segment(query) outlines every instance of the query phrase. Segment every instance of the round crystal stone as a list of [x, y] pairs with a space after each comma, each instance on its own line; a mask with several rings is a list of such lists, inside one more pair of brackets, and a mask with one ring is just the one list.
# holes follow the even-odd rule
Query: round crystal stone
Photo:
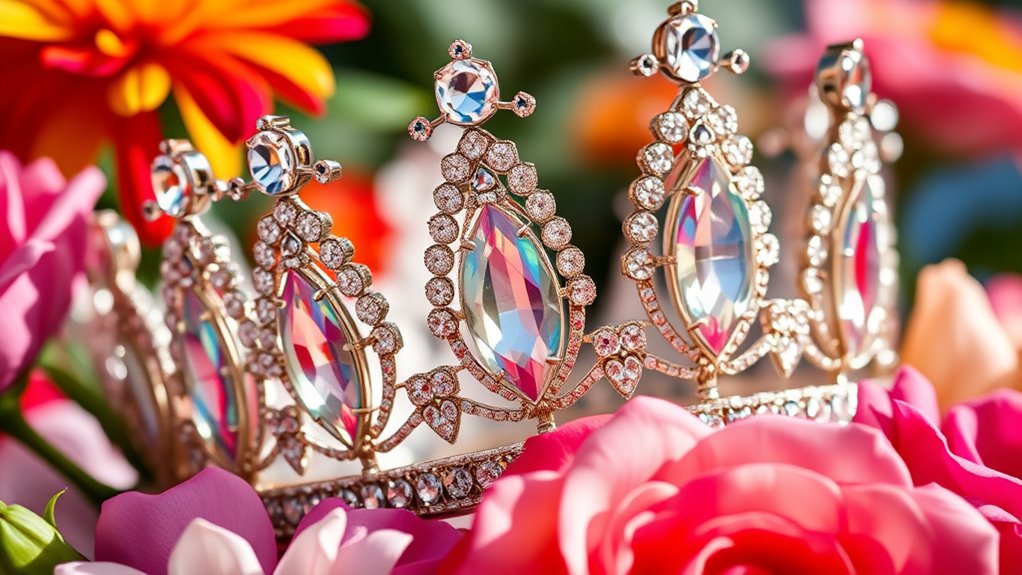
[[472, 124], [488, 117], [495, 111], [495, 104], [498, 99], [498, 88], [494, 73], [488, 66], [473, 60], [459, 60], [450, 63], [438, 72], [435, 87], [436, 98], [439, 106], [448, 116], [449, 121], [456, 124]]
[[296, 161], [295, 155], [293, 150], [279, 133], [268, 131], [263, 131], [256, 134], [248, 143], [247, 159], [252, 178], [267, 195], [276, 196], [290, 191], [295, 181]]
[[166, 156], [160, 156], [155, 160], [151, 169], [151, 176], [153, 189], [157, 203], [161, 210], [168, 215], [174, 217], [179, 217], [183, 215], [191, 189], [187, 176], [182, 166]]
[[687, 82], [694, 83], [706, 78], [715, 70], [720, 51], [715, 21], [701, 14], [690, 14], [669, 20], [662, 29], [662, 47], [667, 68], [678, 78]]

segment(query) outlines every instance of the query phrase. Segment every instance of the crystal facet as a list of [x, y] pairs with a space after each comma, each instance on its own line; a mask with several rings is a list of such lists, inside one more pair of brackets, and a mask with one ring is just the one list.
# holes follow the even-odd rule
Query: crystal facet
[[160, 156], [154, 162], [151, 169], [151, 177], [154, 194], [158, 205], [163, 212], [172, 217], [178, 217], [183, 216], [188, 197], [191, 191], [188, 179], [182, 166], [166, 156]]
[[349, 327], [351, 322], [343, 308], [338, 310], [328, 298], [316, 299], [317, 288], [298, 270], [290, 270], [284, 276], [281, 297], [285, 304], [278, 312], [278, 324], [292, 385], [300, 401], [309, 414], [334, 436], [352, 444], [358, 436], [359, 419], [353, 410], [364, 408], [363, 385], [354, 354], [344, 347], [352, 337]]
[[187, 289], [183, 291], [182, 313], [184, 327], [183, 342], [183, 356], [185, 383], [192, 404], [192, 419], [198, 433], [228, 459], [233, 460], [237, 454], [240, 408], [230, 373], [231, 362], [223, 334], [194, 290]]
[[719, 55], [719, 44], [715, 22], [706, 16], [699, 14], [691, 14], [672, 19], [660, 30], [666, 64], [673, 74], [682, 80], [693, 83], [708, 77], [715, 70]]
[[296, 162], [293, 151], [281, 135], [270, 131], [264, 131], [258, 133], [249, 140], [247, 158], [251, 175], [255, 181], [266, 194], [273, 196], [279, 195], [290, 190], [294, 182], [294, 177]]
[[479, 351], [483, 365], [496, 374], [505, 374], [505, 381], [533, 401], [540, 399], [546, 383], [550, 358], [557, 356], [561, 348], [563, 313], [557, 285], [547, 258], [530, 234], [518, 235], [523, 223], [499, 208], [487, 204], [482, 208], [471, 232], [472, 250], [466, 254], [461, 271], [461, 290], [466, 323]]
[[854, 198], [843, 223], [840, 256], [836, 264], [838, 313], [846, 353], [856, 356], [863, 352], [866, 341], [868, 321], [877, 301], [880, 279], [880, 247], [878, 233], [877, 215], [873, 207], [876, 193], [868, 178]]
[[438, 72], [435, 88], [436, 98], [441, 109], [446, 112], [453, 123], [470, 124], [489, 117], [495, 109], [495, 104], [498, 98], [497, 82], [491, 69], [477, 61], [469, 60], [457, 60], [449, 64]]
[[756, 269], [749, 217], [745, 203], [734, 190], [729, 172], [717, 159], [708, 158], [701, 161], [687, 187], [697, 188], [698, 193], [677, 194], [675, 198], [674, 217], [675, 234], [665, 237], [667, 251], [675, 258], [676, 299], [683, 308], [686, 316], [696, 328], [693, 332], [714, 354], [720, 354], [730, 341], [740, 319], [749, 308]]

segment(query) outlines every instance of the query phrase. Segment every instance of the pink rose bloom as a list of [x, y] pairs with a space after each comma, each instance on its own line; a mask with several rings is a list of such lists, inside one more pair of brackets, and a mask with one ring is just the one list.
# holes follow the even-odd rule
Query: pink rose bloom
[[924, 377], [911, 368], [904, 368], [896, 375], [894, 388], [889, 391], [866, 381], [859, 385], [859, 408], [855, 420], [882, 430], [908, 466], [915, 485], [938, 484], [960, 495], [973, 504], [1000, 532], [1000, 565], [1003, 573], [1022, 573], [1022, 425], [1022, 393], [1012, 390], [1000, 390], [984, 398], [951, 407], [939, 430], [940, 414], [934, 389]]
[[715, 432], [678, 405], [639, 396], [609, 419], [585, 419], [527, 441], [524, 454], [484, 496], [473, 526], [452, 562], [457, 573], [673, 573], [695, 574], [754, 573], [819, 573], [984, 574], [997, 572], [997, 533], [978, 511], [960, 497], [937, 485], [916, 487], [905, 464], [880, 433], [863, 425], [838, 426], [776, 416], [757, 416]]
[[310, 511], [296, 529], [296, 535], [279, 562], [273, 528], [259, 496], [247, 482], [228, 472], [209, 467], [192, 478], [156, 496], [134, 492], [119, 495], [104, 503], [97, 526], [96, 563], [81, 562], [62, 565], [54, 572], [58, 575], [262, 575], [370, 575], [390, 573], [409, 575], [432, 572], [462, 536], [446, 522], [421, 519], [408, 511], [395, 509], [349, 510], [338, 500], [325, 500]]
[[765, 58], [768, 68], [788, 81], [794, 94], [804, 95], [822, 49], [828, 44], [862, 38], [871, 61], [876, 94], [895, 101], [906, 124], [925, 138], [926, 142], [945, 152], [979, 154], [1022, 148], [1022, 20], [1017, 12], [999, 11], [976, 2], [947, 2], [931, 0], [805, 0], [807, 34], [775, 41]]
[[89, 220], [93, 207], [105, 187], [105, 179], [101, 171], [93, 167], [87, 168], [68, 183], [52, 160], [42, 159], [24, 166], [10, 153], [0, 150], [0, 213], [4, 219], [0, 229], [0, 309], [4, 313], [0, 329], [0, 391], [6, 389], [34, 360], [44, 342], [60, 327], [70, 306], [72, 286], [82, 276]]

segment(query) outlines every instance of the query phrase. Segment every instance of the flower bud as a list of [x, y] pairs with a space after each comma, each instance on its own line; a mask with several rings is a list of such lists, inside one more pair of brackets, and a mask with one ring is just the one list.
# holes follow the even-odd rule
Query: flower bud
[[57, 498], [64, 492], [60, 492], [52, 497], [46, 507], [43, 518], [21, 505], [7, 505], [0, 501], [0, 575], [19, 575], [52, 574], [56, 566], [62, 563], [81, 560], [82, 556], [66, 543], [56, 527], [54, 516], [54, 508]]

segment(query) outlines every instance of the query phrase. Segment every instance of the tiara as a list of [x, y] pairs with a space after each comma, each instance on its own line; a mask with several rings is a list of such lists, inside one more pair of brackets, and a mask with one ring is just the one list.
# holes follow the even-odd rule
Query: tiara
[[[653, 50], [631, 61], [634, 74], [648, 77], [661, 73], [681, 87], [671, 107], [651, 120], [654, 142], [640, 150], [637, 161], [642, 173], [628, 188], [633, 210], [622, 225], [629, 246], [622, 258], [622, 274], [634, 282], [648, 320], [677, 353], [677, 359], [645, 354], [642, 366], [675, 378], [696, 381], [699, 403], [689, 408], [704, 422], [715, 427], [758, 413], [777, 413], [845, 423], [854, 415], [856, 396], [846, 374], [869, 363], [889, 340], [880, 335], [885, 318], [892, 316], [894, 247], [884, 204], [878, 157], [868, 121], [870, 103], [869, 66], [860, 42], [828, 48], [817, 71], [816, 87], [833, 117], [833, 126], [819, 149], [803, 158], [819, 185], [820, 193], [811, 206], [806, 245], [806, 266], [800, 280], [807, 299], [766, 299], [770, 267], [780, 259], [779, 241], [767, 230], [772, 219], [769, 207], [761, 198], [765, 188], [763, 174], [751, 164], [754, 148], [750, 139], [738, 133], [737, 115], [731, 106], [718, 104], [699, 83], [723, 68], [740, 75], [749, 67], [749, 57], [740, 49], [721, 56], [716, 22], [697, 11], [697, 2], [674, 3], [653, 36]], [[738, 374], [768, 355], [784, 377], [790, 376], [804, 355], [833, 375], [835, 383], [745, 396], [720, 397], [718, 377]], [[664, 306], [658, 284], [661, 270], [670, 303]], [[752, 336], [758, 318], [760, 334]], [[663, 241], [659, 253], [653, 243]]]
[[[605, 355], [578, 380], [570, 378], [582, 346], [593, 339], [585, 333], [586, 308], [596, 299], [595, 283], [584, 272], [584, 254], [571, 243], [571, 225], [556, 214], [555, 195], [539, 187], [535, 165], [520, 160], [515, 144], [480, 127], [501, 108], [526, 118], [535, 110], [535, 99], [522, 91], [502, 102], [493, 65], [473, 56], [471, 46], [458, 39], [450, 47], [451, 62], [435, 73], [435, 92], [440, 114], [436, 119], [415, 118], [408, 128], [412, 139], [424, 142], [442, 122], [465, 128], [455, 150], [441, 159], [442, 182], [432, 192], [437, 211], [426, 222], [433, 242], [422, 257], [431, 276], [423, 288], [431, 309], [424, 321], [429, 331], [451, 349], [452, 361], [403, 378], [398, 375], [398, 356], [403, 344], [400, 328], [388, 319], [389, 304], [385, 296], [372, 288], [372, 271], [357, 262], [355, 245], [333, 234], [330, 215], [308, 207], [298, 196], [309, 181], [327, 183], [341, 178], [341, 164], [315, 159], [310, 141], [283, 116], [265, 116], [246, 145], [250, 180], [217, 181], [204, 157], [183, 141], [166, 141], [152, 168], [157, 201], [148, 211], [176, 216], [176, 228], [164, 246], [162, 289], [174, 363], [176, 433], [191, 471], [213, 463], [247, 478], [258, 490], [281, 537], [290, 534], [306, 510], [325, 497], [339, 497], [353, 507], [400, 507], [424, 515], [466, 512], [523, 448], [521, 442], [392, 468], [380, 461], [422, 426], [452, 445], [458, 440], [463, 415], [499, 422], [534, 421], [540, 434], [555, 428], [555, 413], [571, 406], [605, 375], [624, 397], [630, 395], [637, 381], [610, 377], [629, 368], [646, 343], [637, 321], [612, 328], [623, 337], [616, 356]], [[226, 198], [241, 200], [256, 191], [275, 199], [273, 210], [258, 221], [250, 295], [224, 241], [209, 232], [200, 217], [211, 203]], [[323, 479], [307, 478], [312, 458], [356, 464], [350, 472], [332, 471]], [[407, 414], [396, 420], [396, 404], [403, 403]]]

